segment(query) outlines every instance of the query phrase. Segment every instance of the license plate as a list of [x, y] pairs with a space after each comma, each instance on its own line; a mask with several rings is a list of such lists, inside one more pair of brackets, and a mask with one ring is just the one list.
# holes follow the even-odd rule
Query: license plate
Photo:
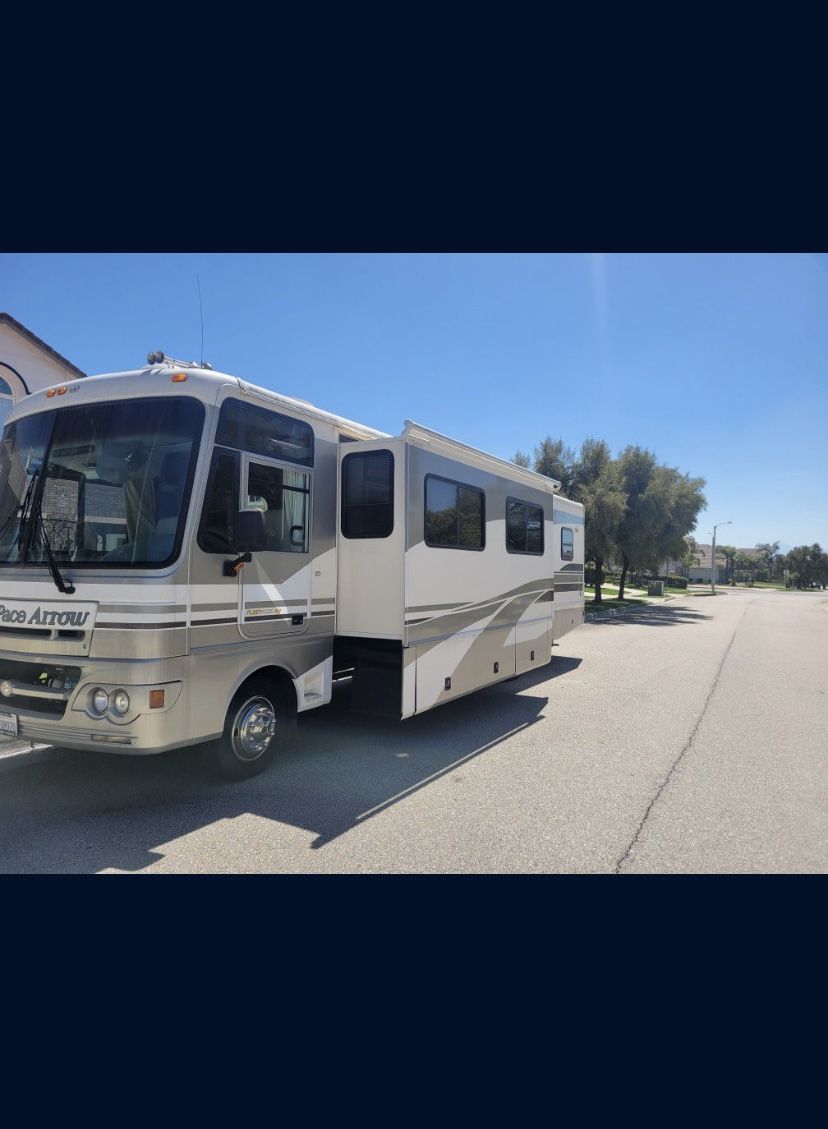
[[18, 716], [13, 714], [0, 712], [0, 734], [18, 736]]

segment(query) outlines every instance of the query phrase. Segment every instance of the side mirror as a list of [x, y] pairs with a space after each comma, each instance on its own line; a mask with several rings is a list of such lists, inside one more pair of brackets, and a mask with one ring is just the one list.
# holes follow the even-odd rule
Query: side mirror
[[266, 534], [262, 512], [258, 510], [245, 510], [236, 512], [234, 526], [234, 549], [240, 553], [249, 553], [263, 551], [266, 546]]

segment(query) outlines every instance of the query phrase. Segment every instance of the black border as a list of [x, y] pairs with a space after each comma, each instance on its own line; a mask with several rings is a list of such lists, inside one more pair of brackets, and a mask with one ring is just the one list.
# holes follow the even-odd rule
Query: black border
[[[310, 470], [314, 469], [316, 436], [313, 426], [305, 419], [295, 416], [288, 416], [281, 411], [259, 404], [253, 404], [234, 395], [230, 395], [223, 400], [219, 412], [214, 439], [214, 446], [222, 447], [277, 462], [283, 462]], [[310, 450], [310, 461], [296, 459], [284, 454], [274, 455], [273, 451], [262, 451], [253, 447], [229, 443], [221, 438], [222, 427], [226, 422], [229, 404], [235, 404], [241, 410], [268, 417], [276, 417], [287, 422], [297, 424], [308, 430], [311, 439]]]
[[[569, 562], [574, 561], [574, 528], [563, 525], [561, 525], [560, 532], [561, 538], [560, 545], [562, 562]], [[562, 536], [565, 530], [570, 532], [573, 538], [572, 545], [572, 552], [570, 556], [564, 556]]]
[[[227, 556], [235, 551], [232, 547], [223, 549], [207, 549], [202, 543], [202, 536], [205, 530], [207, 510], [207, 501], [211, 497], [217, 466], [218, 459], [222, 457], [230, 457], [234, 463], [234, 496], [238, 504], [240, 493], [240, 452], [234, 448], [225, 447], [214, 444], [204, 493], [196, 538], [196, 544], [200, 551], [211, 556], [216, 555]], [[235, 524], [234, 526], [234, 541], [235, 539]]]
[[[394, 490], [395, 474], [395, 463], [394, 452], [386, 448], [367, 451], [353, 451], [343, 456], [341, 467], [340, 531], [343, 537], [348, 540], [375, 540], [386, 539], [392, 535], [395, 525], [395, 494]], [[366, 458], [388, 454], [391, 460], [390, 489], [390, 503], [374, 503], [358, 505], [346, 505], [345, 498], [345, 477], [349, 460], [356, 458]], [[373, 536], [355, 536], [345, 532], [345, 510], [362, 509], [380, 505], [390, 506], [391, 518], [391, 524], [387, 533]]]
[[[200, 412], [200, 427], [194, 436], [173, 547], [170, 556], [161, 562], [91, 561], [58, 560], [69, 577], [79, 570], [90, 574], [98, 570], [157, 573], [173, 567], [180, 559], [195, 473], [204, 440], [206, 412], [204, 404], [195, 396], [184, 395], [180, 396], [152, 396], [127, 399], [96, 400], [28, 413], [13, 420], [12, 425], [37, 415], [45, 415], [50, 412], [56, 417], [58, 413], [85, 408], [110, 407], [119, 404], [141, 404], [156, 403], [163, 406], [173, 403], [187, 403], [196, 405]], [[54, 439], [54, 424], [53, 420], [43, 457], [41, 472], [30, 507], [30, 514], [38, 506], [48, 477], [49, 457]], [[48, 561], [26, 561], [0, 561], [0, 570], [38, 568], [49, 569]]]

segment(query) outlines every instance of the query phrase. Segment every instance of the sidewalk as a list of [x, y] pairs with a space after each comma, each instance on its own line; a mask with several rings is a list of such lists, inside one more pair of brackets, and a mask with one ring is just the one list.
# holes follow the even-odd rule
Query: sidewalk
[[[616, 607], [611, 606], [611, 597], [604, 597], [604, 602], [596, 607], [588, 603], [585, 608], [585, 621], [607, 618], [617, 615], [631, 613], [679, 599], [707, 596], [711, 596], [710, 585], [690, 585], [684, 594], [672, 593], [663, 597], [651, 597], [642, 589], [625, 588], [625, 598], [640, 600], [639, 604]], [[716, 594], [722, 594], [727, 590], [718, 584]], [[602, 589], [613, 588], [617, 591], [617, 586], [609, 585], [602, 585]], [[585, 594], [591, 590], [585, 587]]]

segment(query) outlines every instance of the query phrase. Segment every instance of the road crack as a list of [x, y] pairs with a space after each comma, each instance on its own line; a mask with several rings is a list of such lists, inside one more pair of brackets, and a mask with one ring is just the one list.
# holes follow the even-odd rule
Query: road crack
[[620, 874], [625, 863], [629, 858], [638, 841], [654, 807], [672, 778], [677, 768], [692, 747], [697, 733], [717, 688], [723, 669], [731, 650], [742, 621], [753, 601], [750, 601], [743, 610], [735, 626], [727, 647], [719, 665], [699, 715], [684, 746], [679, 753], [646, 809], [630, 842], [624, 852], [616, 862], [613, 873]]

